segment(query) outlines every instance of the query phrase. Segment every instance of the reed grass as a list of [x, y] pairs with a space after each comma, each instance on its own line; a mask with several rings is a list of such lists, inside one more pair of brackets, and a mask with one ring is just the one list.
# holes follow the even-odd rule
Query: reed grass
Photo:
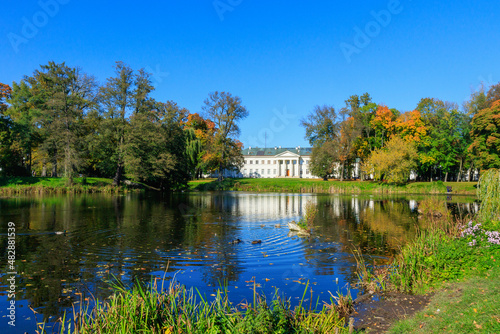
[[[117, 281], [111, 284], [114, 292], [106, 301], [93, 300], [89, 301], [80, 300], [78, 309], [73, 308], [73, 319], [61, 318], [57, 326], [59, 334], [74, 333], [84, 334], [91, 333], [160, 333], [164, 334], [179, 333], [337, 333], [348, 333], [349, 329], [346, 325], [346, 318], [352, 310], [352, 297], [348, 296], [332, 296], [329, 302], [320, 306], [318, 302], [313, 307], [312, 300], [312, 291], [307, 283], [299, 305], [292, 308], [289, 299], [284, 298], [277, 290], [270, 301], [256, 291], [255, 284], [253, 290], [253, 299], [251, 303], [245, 301], [236, 305], [230, 302], [227, 288], [218, 289], [212, 302], [195, 289], [188, 289], [172, 280], [166, 288], [155, 279], [148, 287], [137, 282], [133, 288], [129, 289]], [[37, 330], [38, 334], [46, 333], [42, 323]], [[310, 292], [310, 303], [306, 306], [305, 299]]]
[[192, 191], [211, 191], [226, 190], [239, 191], [262, 192], [283, 192], [306, 193], [355, 194], [365, 193], [380, 194], [447, 194], [447, 187], [452, 187], [452, 194], [476, 194], [476, 182], [413, 182], [406, 184], [391, 184], [383, 182], [367, 181], [338, 181], [334, 180], [324, 181], [317, 179], [302, 179], [298, 178], [294, 179], [274, 178], [249, 178], [247, 179], [226, 179], [221, 182], [212, 179], [204, 181], [203, 180], [189, 181], [189, 189]]

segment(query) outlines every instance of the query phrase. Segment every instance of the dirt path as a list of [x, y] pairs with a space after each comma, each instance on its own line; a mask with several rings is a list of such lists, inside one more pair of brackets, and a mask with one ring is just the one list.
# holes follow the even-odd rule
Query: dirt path
[[361, 330], [367, 333], [385, 333], [393, 323], [401, 319], [408, 318], [428, 305], [431, 297], [431, 294], [421, 295], [411, 295], [396, 293], [386, 293], [381, 296], [374, 295], [355, 305], [356, 311], [354, 315], [355, 319], [354, 326], [356, 330]]

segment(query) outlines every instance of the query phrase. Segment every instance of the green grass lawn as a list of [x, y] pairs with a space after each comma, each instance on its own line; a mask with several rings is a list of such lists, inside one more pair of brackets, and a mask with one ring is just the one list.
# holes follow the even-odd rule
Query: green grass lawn
[[123, 185], [119, 187], [114, 187], [112, 184], [112, 179], [91, 177], [83, 178], [73, 178], [73, 185], [67, 185], [67, 178], [43, 177], [5, 177], [0, 179], [0, 193], [5, 194], [30, 193], [51, 193], [55, 192], [66, 193], [77, 193], [100, 192], [115, 192], [130, 191], [129, 187]]
[[447, 194], [447, 187], [452, 187], [452, 194], [459, 194], [476, 195], [476, 182], [414, 182], [400, 185], [369, 181], [340, 181], [334, 180], [324, 181], [319, 179], [263, 178], [243, 178], [241, 179], [226, 179], [222, 182], [212, 179], [198, 180], [189, 182], [189, 189], [192, 191], [202, 191], [225, 190], [267, 192], [302, 192], [325, 193], [394, 193], [417, 194]]
[[434, 295], [429, 305], [423, 310], [410, 319], [400, 321], [392, 327], [389, 333], [459, 333], [500, 333], [500, 266], [493, 268], [482, 277], [475, 277], [455, 283], [448, 283]]
[[[66, 178], [42, 177], [10, 177], [8, 178], [0, 178], [0, 187], [5, 187], [28, 186], [26, 185], [33, 186], [61, 187], [66, 186]], [[105, 178], [100, 178], [88, 177], [85, 182], [90, 185], [97, 186], [104, 186], [112, 184], [112, 180]], [[83, 178], [74, 178], [73, 183], [76, 184], [82, 185]]]

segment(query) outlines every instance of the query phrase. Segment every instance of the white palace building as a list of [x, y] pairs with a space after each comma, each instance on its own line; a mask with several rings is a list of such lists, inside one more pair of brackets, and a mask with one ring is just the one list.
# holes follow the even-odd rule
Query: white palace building
[[272, 148], [254, 148], [250, 147], [242, 150], [244, 160], [244, 164], [237, 175], [233, 176], [248, 178], [248, 177], [261, 178], [283, 178], [287, 177], [294, 178], [316, 178], [311, 174], [310, 167], [310, 160], [312, 152], [312, 148], [301, 148], [300, 146], [293, 148], [283, 148], [281, 146]]
[[[319, 178], [311, 173], [310, 164], [312, 152], [312, 148], [308, 147], [304, 148], [298, 146], [294, 148], [283, 148], [280, 146], [272, 148], [266, 148], [250, 147], [241, 151], [244, 159], [244, 164], [240, 170], [223, 170], [223, 177], [240, 178]], [[360, 173], [360, 163], [353, 163], [351, 172], [352, 177], [359, 177]], [[217, 173], [205, 176], [217, 177]], [[336, 172], [331, 176], [338, 177]]]

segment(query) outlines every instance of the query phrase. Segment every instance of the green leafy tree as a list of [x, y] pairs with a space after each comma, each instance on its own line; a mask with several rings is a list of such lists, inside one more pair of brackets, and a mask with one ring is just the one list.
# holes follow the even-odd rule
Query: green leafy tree
[[208, 160], [216, 161], [218, 173], [219, 173], [218, 179], [222, 181], [222, 174], [223, 170], [228, 170], [234, 168], [240, 168], [243, 162], [243, 157], [241, 153], [241, 144], [237, 139], [240, 133], [238, 122], [248, 116], [248, 111], [242, 104], [241, 99], [235, 95], [234, 97], [229, 93], [217, 91], [213, 93], [210, 93], [208, 98], [204, 102], [203, 109], [209, 119], [213, 121], [215, 125], [215, 137], [213, 142], [208, 149], [210, 152]]
[[[22, 165], [26, 173], [31, 173], [33, 165], [33, 156], [36, 149], [42, 142], [42, 133], [45, 131], [40, 126], [42, 119], [42, 111], [48, 98], [48, 89], [43, 89], [36, 77], [26, 77], [18, 84], [14, 82], [11, 96], [9, 100], [10, 106], [6, 112], [14, 122], [13, 141], [13, 145], [17, 147], [21, 154], [19, 164]], [[47, 161], [46, 157], [41, 163], [44, 174]]]
[[336, 147], [330, 147], [334, 145], [333, 141], [329, 141], [321, 146], [317, 146], [313, 147], [311, 158], [311, 173], [314, 175], [319, 176], [323, 178], [323, 180], [327, 181], [329, 176], [337, 172], [337, 166], [338, 162], [336, 158]]
[[[359, 127], [356, 126], [353, 117], [347, 117], [347, 109], [343, 109], [339, 116], [333, 107], [324, 105], [323, 107], [317, 106], [314, 109], [301, 123], [306, 129], [306, 138], [313, 147], [313, 154], [311, 157], [311, 169], [315, 175], [321, 176], [325, 180], [327, 180], [327, 176], [335, 171], [339, 174], [341, 182], [343, 180], [345, 167], [354, 158], [354, 145], [356, 140], [359, 135]], [[342, 121], [342, 117], [347, 118]]]
[[46, 65], [42, 65], [39, 70], [35, 70], [32, 76], [26, 77], [20, 85], [15, 85], [14, 93], [12, 97], [12, 110], [13, 118], [22, 129], [20, 141], [25, 151], [31, 152], [35, 138], [40, 135], [41, 141], [39, 149], [41, 155], [50, 157], [53, 169], [52, 176], [57, 176], [59, 161], [64, 175], [70, 183], [82, 163], [82, 154], [85, 146], [83, 120], [86, 111], [90, 109], [94, 102], [96, 85], [94, 78], [83, 73], [77, 68], [68, 67], [65, 63], [58, 64], [50, 62]]
[[179, 108], [173, 101], [165, 103], [157, 103], [154, 109], [147, 112], [137, 113], [130, 117], [130, 127], [126, 134], [126, 142], [124, 159], [126, 174], [131, 179], [164, 189], [177, 189], [186, 185], [189, 178], [189, 171], [185, 168], [188, 161], [185, 149], [186, 145], [186, 135], [183, 130], [182, 125], [188, 113], [186, 109]]
[[338, 147], [334, 144], [339, 140], [340, 132], [340, 123], [334, 107], [325, 105], [323, 106], [316, 106], [309, 115], [305, 119], [301, 120], [301, 125], [305, 128], [306, 132], [305, 137], [313, 147], [311, 159], [311, 170], [312, 174], [322, 177], [326, 181], [331, 174], [335, 171], [335, 167], [339, 157]]
[[127, 65], [120, 61], [115, 64], [115, 76], [108, 78], [105, 85], [100, 88], [99, 96], [100, 106], [99, 122], [100, 124], [98, 132], [99, 136], [97, 140], [90, 143], [93, 151], [95, 152], [97, 168], [106, 176], [113, 174], [113, 184], [118, 185], [121, 183], [125, 168], [124, 161], [127, 132], [129, 129], [128, 117], [139, 114], [148, 113], [155, 107], [155, 102], [149, 95], [154, 89], [150, 77], [151, 75], [142, 69], [136, 73]]
[[337, 148], [337, 157], [339, 165], [339, 172], [340, 181], [343, 181], [346, 170], [350, 171], [352, 166], [351, 162], [353, 162], [356, 156], [354, 147], [356, 141], [360, 134], [360, 128], [355, 122], [353, 117], [349, 117], [340, 123], [340, 132], [336, 139], [333, 143]]
[[418, 147], [419, 155], [419, 164], [418, 169], [421, 176], [431, 179], [439, 172], [444, 172], [446, 181], [449, 173], [457, 166], [459, 158], [460, 152], [458, 145], [460, 141], [460, 119], [461, 117], [456, 104], [451, 103], [432, 98], [424, 98], [418, 103], [417, 110], [421, 112], [424, 123], [427, 129], [427, 136], [420, 142]]

